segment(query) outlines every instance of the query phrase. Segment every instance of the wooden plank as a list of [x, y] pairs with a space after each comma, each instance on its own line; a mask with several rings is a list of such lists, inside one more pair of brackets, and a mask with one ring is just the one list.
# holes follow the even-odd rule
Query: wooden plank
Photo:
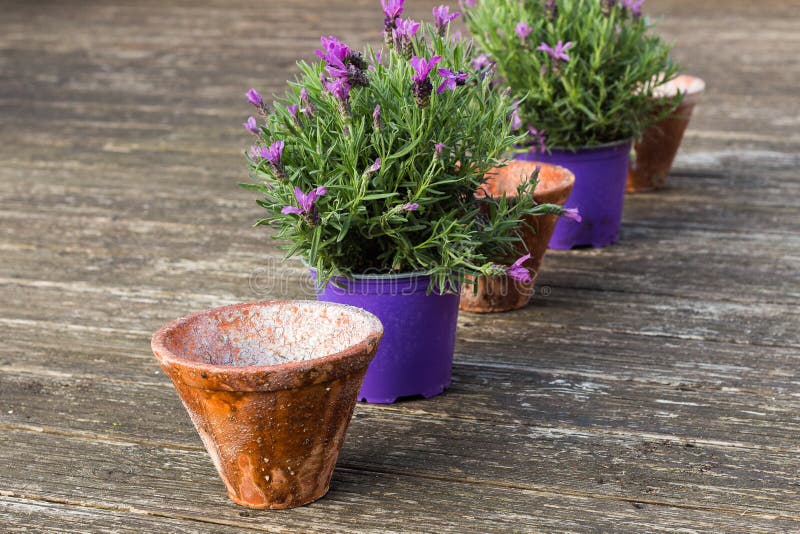
[[[405, 403], [395, 406], [359, 405], [346, 444], [343, 465], [356, 469], [380, 470], [388, 466], [411, 475], [419, 472], [464, 479], [513, 484], [565, 492], [592, 492], [601, 484], [603, 493], [635, 500], [648, 493], [672, 504], [691, 503], [702, 487], [703, 502], [720, 506], [800, 513], [797, 434], [800, 423], [796, 416], [799, 401], [775, 401], [759, 428], [750, 410], [737, 403], [738, 410], [731, 410], [728, 404], [746, 401], [747, 395], [680, 392], [664, 395], [662, 388], [631, 384], [624, 393], [605, 384], [519, 376], [520, 372], [470, 374], [474, 369], [457, 367], [454, 385], [447, 394], [432, 400]], [[0, 384], [3, 394], [0, 422], [8, 428], [34, 429], [151, 444], [172, 448], [201, 447], [196, 434], [169, 383], [158, 374], [128, 375], [118, 366], [117, 378], [60, 374], [57, 369], [37, 373], [4, 371]], [[774, 435], [778, 427], [785, 427], [785, 435]], [[556, 460], [565, 451], [563, 464]]]
[[[102, 506], [145, 511], [169, 517], [200, 519], [208, 523], [235, 524], [266, 530], [299, 529], [306, 531], [335, 529], [342, 532], [385, 531], [425, 531], [433, 527], [442, 532], [492, 532], [553, 530], [574, 531], [617, 529], [666, 532], [681, 528], [734, 527], [763, 532], [770, 528], [798, 528], [796, 519], [785, 514], [710, 507], [701, 502], [681, 507], [664, 506], [659, 499], [645, 496], [640, 500], [606, 498], [604, 492], [564, 494], [516, 487], [512, 484], [489, 485], [437, 476], [409, 476], [390, 468], [376, 472], [337, 467], [329, 495], [314, 504], [287, 512], [246, 511], [227, 501], [222, 485], [203, 451], [165, 449], [157, 446], [10, 430], [0, 434], [0, 459], [13, 463], [25, 462], [30, 455], [40, 458], [19, 481], [19, 471], [0, 471], [0, 494], [30, 500], [64, 500]], [[81, 456], [94, 459], [92, 466], [74, 465], [74, 451], [81, 451]]]
[[[67, 533], [84, 534], [88, 532], [167, 532], [185, 534], [212, 531], [218, 533], [228, 533], [239, 532], [247, 525], [227, 525], [222, 522], [209, 523], [192, 518], [184, 517], [177, 518], [179, 514], [166, 515], [128, 508], [121, 510], [119, 506], [92, 505], [67, 499], [6, 497], [0, 496], [0, 522], [5, 533], [24, 532], [49, 533]], [[0, 495], [12, 492], [8, 490], [0, 490]]]

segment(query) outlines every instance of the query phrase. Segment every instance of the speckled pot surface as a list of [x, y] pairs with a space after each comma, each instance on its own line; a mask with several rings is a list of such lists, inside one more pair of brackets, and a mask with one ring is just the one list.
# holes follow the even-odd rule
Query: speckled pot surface
[[[523, 265], [530, 270], [532, 278], [531, 282], [525, 283], [515, 281], [505, 276], [477, 279], [477, 292], [472, 284], [466, 284], [462, 289], [460, 305], [462, 310], [483, 313], [509, 311], [526, 306], [534, 292], [534, 284], [558, 218], [555, 214], [537, 217], [528, 217], [526, 221], [536, 232], [526, 228], [522, 229], [524, 242], [532, 257]], [[570, 171], [560, 166], [538, 162], [515, 160], [486, 174], [487, 182], [478, 195], [501, 196], [505, 193], [508, 198], [516, 198], [517, 188], [523, 179], [527, 179], [536, 169], [540, 168], [538, 184], [534, 192], [534, 199], [538, 204], [547, 203], [563, 205], [573, 188], [575, 177]], [[519, 249], [521, 256], [527, 252], [521, 245]]]
[[197, 313], [170, 323], [157, 332], [152, 339], [152, 349], [165, 373], [170, 377], [233, 501], [252, 508], [291, 508], [312, 502], [327, 493], [334, 468], [365, 372], [377, 350], [383, 331], [380, 321], [366, 311], [348, 306], [312, 301], [267, 301], [228, 306]]
[[670, 115], [643, 132], [642, 139], [635, 144], [635, 157], [630, 161], [627, 179], [626, 192], [633, 193], [660, 189], [664, 187], [692, 115], [693, 110], [704, 90], [705, 84], [702, 79], [687, 75], [683, 75], [659, 88], [659, 95], [670, 97], [679, 92], [685, 93], [681, 103]]

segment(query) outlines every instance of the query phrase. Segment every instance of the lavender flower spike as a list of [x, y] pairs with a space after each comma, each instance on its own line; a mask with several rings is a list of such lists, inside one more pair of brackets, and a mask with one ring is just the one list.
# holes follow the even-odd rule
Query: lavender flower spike
[[557, 0], [544, 0], [544, 4], [543, 6], [546, 13], [546, 16], [549, 21], [555, 21], [558, 15], [558, 9]]
[[439, 56], [434, 56], [428, 60], [415, 56], [410, 59], [410, 64], [414, 70], [414, 75], [412, 76], [413, 86], [413, 93], [416, 101], [419, 108], [423, 108], [428, 105], [433, 87], [428, 77], [431, 71], [442, 58]]
[[260, 157], [267, 161], [270, 165], [277, 179], [282, 180], [286, 177], [283, 165], [281, 161], [284, 148], [284, 141], [280, 140], [272, 143], [269, 147], [265, 146], [259, 147], [259, 153]]
[[519, 130], [522, 126], [522, 120], [519, 115], [519, 111], [516, 107], [512, 112], [510, 116], [511, 122], [511, 127], [512, 131]]
[[381, 169], [381, 159], [379, 156], [375, 161], [370, 167], [366, 169], [365, 173], [369, 175], [373, 174], [379, 170]]
[[394, 20], [402, 14], [404, 9], [404, 0], [381, 0], [382, 9], [384, 14], [386, 18]]
[[445, 144], [441, 143], [437, 143], [434, 145], [434, 149], [437, 155], [440, 155], [443, 151], [445, 148]]
[[526, 283], [531, 281], [531, 276], [529, 270], [522, 265], [526, 261], [532, 257], [530, 253], [521, 257], [505, 270], [508, 277], [519, 282]]
[[459, 71], [455, 72], [448, 69], [438, 69], [438, 73], [444, 80], [437, 89], [437, 94], [440, 94], [446, 90], [454, 90], [458, 86], [464, 86], [469, 77], [466, 72]]
[[403, 211], [415, 211], [419, 209], [419, 204], [417, 203], [407, 203], [402, 206]]
[[582, 223], [582, 218], [577, 208], [567, 208], [563, 210], [562, 215], [565, 219], [579, 223]]
[[450, 6], [442, 5], [433, 9], [433, 14], [437, 31], [441, 37], [445, 36], [449, 23], [461, 14], [457, 12], [450, 13]]
[[554, 47], [551, 47], [543, 42], [540, 45], [536, 50], [548, 53], [553, 61], [557, 62], [562, 60], [566, 62], [570, 62], [570, 57], [565, 52], [574, 46], [575, 42], [568, 42], [564, 44], [560, 39]]
[[642, 13], [642, 8], [645, 0], [621, 0], [622, 7], [630, 11], [631, 15], [635, 18], [641, 17]]
[[410, 63], [415, 73], [412, 77], [412, 80], [416, 82], [421, 82], [426, 80], [437, 63], [441, 60], [441, 56], [434, 56], [428, 60], [415, 56], [411, 58]]
[[300, 126], [300, 122], [298, 117], [299, 107], [299, 106], [295, 104], [296, 105], [291, 105], [287, 107], [287, 109], [294, 123], [298, 126]]
[[528, 37], [533, 30], [525, 21], [522, 21], [517, 24], [515, 28], [515, 32], [518, 37], [522, 43], [525, 43]]
[[281, 210], [281, 214], [294, 214], [303, 217], [309, 224], [314, 225], [319, 224], [319, 216], [315, 204], [318, 198], [325, 195], [327, 191], [325, 187], [321, 186], [311, 190], [306, 194], [300, 188], [295, 186], [294, 189], [294, 195], [297, 202], [298, 206], [284, 206]]
[[249, 102], [256, 107], [260, 108], [264, 107], [262, 96], [254, 89], [252, 88], [247, 91], [246, 96]]
[[259, 130], [256, 119], [252, 116], [247, 119], [247, 120], [243, 125], [247, 130], [254, 134], [258, 134]]
[[404, 0], [381, 0], [384, 16], [385, 14], [384, 27], [384, 39], [387, 46], [392, 47], [394, 46], [394, 42], [393, 31], [396, 27], [397, 18], [403, 13], [404, 5]]
[[381, 119], [381, 107], [379, 104], [375, 106], [372, 116], [373, 116], [373, 129], [377, 131], [381, 129], [382, 124]]
[[401, 19], [396, 21], [396, 27], [392, 30], [393, 46], [398, 52], [407, 57], [411, 55], [412, 51], [411, 40], [416, 34], [420, 26], [420, 23], [409, 19]]

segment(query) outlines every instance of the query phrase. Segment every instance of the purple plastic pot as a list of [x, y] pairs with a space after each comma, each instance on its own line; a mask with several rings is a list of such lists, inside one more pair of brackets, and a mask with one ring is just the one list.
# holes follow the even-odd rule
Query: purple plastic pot
[[[370, 365], [358, 398], [371, 403], [394, 403], [398, 398], [421, 395], [425, 399], [440, 394], [450, 383], [460, 295], [458, 291], [454, 293], [426, 293], [430, 280], [429, 276], [422, 274], [370, 275], [358, 276], [351, 280], [336, 278], [323, 289], [317, 289], [317, 300], [351, 305], [367, 310], [379, 318], [384, 327], [384, 336], [376, 356]], [[312, 268], [311, 276], [316, 281], [316, 272]]]
[[548, 247], [554, 249], [569, 249], [579, 246], [603, 247], [615, 243], [618, 239], [623, 207], [631, 142], [625, 141], [599, 147], [582, 149], [577, 152], [553, 150], [549, 153], [517, 153], [514, 158], [530, 161], [538, 161], [558, 165], [569, 169], [575, 176], [575, 185], [564, 207], [569, 208], [578, 208], [582, 218], [582, 223], [576, 223], [563, 218], [558, 221]]

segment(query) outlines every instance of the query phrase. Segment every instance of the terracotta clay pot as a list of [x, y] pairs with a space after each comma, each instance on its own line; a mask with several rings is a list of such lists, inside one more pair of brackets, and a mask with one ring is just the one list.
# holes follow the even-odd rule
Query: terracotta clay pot
[[[527, 305], [534, 291], [534, 283], [541, 266], [558, 218], [555, 214], [536, 217], [528, 217], [526, 221], [536, 232], [526, 228], [522, 229], [525, 246], [519, 248], [520, 255], [527, 253], [525, 248], [531, 253], [531, 258], [523, 265], [531, 271], [532, 280], [527, 283], [518, 282], [505, 276], [481, 277], [462, 287], [460, 306], [461, 310], [483, 313], [508, 311], [521, 308]], [[559, 166], [532, 161], [515, 160], [504, 166], [495, 169], [486, 174], [487, 182], [476, 195], [478, 196], [489, 195], [493, 197], [499, 197], [505, 194], [508, 199], [516, 198], [517, 188], [522, 180], [526, 179], [539, 167], [540, 171], [538, 176], [539, 182], [534, 192], [534, 199], [537, 204], [549, 203], [561, 205], [568, 199], [576, 178], [568, 169]], [[477, 292], [473, 287], [477, 282]]]
[[702, 79], [686, 75], [682, 75], [659, 87], [656, 92], [657, 96], [668, 98], [673, 97], [679, 92], [685, 95], [677, 108], [667, 117], [645, 130], [641, 140], [635, 144], [635, 158], [631, 158], [628, 173], [626, 191], [630, 193], [656, 190], [664, 187], [675, 157], [678, 151], [685, 131], [688, 125], [694, 108], [706, 86]]
[[331, 478], [366, 370], [377, 350], [383, 332], [381, 322], [366, 311], [353, 307], [313, 301], [268, 301], [222, 307], [194, 314], [166, 325], [152, 338], [152, 348], [163, 370], [171, 379], [233, 501], [241, 505], [259, 509], [296, 507], [318, 499], [327, 493]]

